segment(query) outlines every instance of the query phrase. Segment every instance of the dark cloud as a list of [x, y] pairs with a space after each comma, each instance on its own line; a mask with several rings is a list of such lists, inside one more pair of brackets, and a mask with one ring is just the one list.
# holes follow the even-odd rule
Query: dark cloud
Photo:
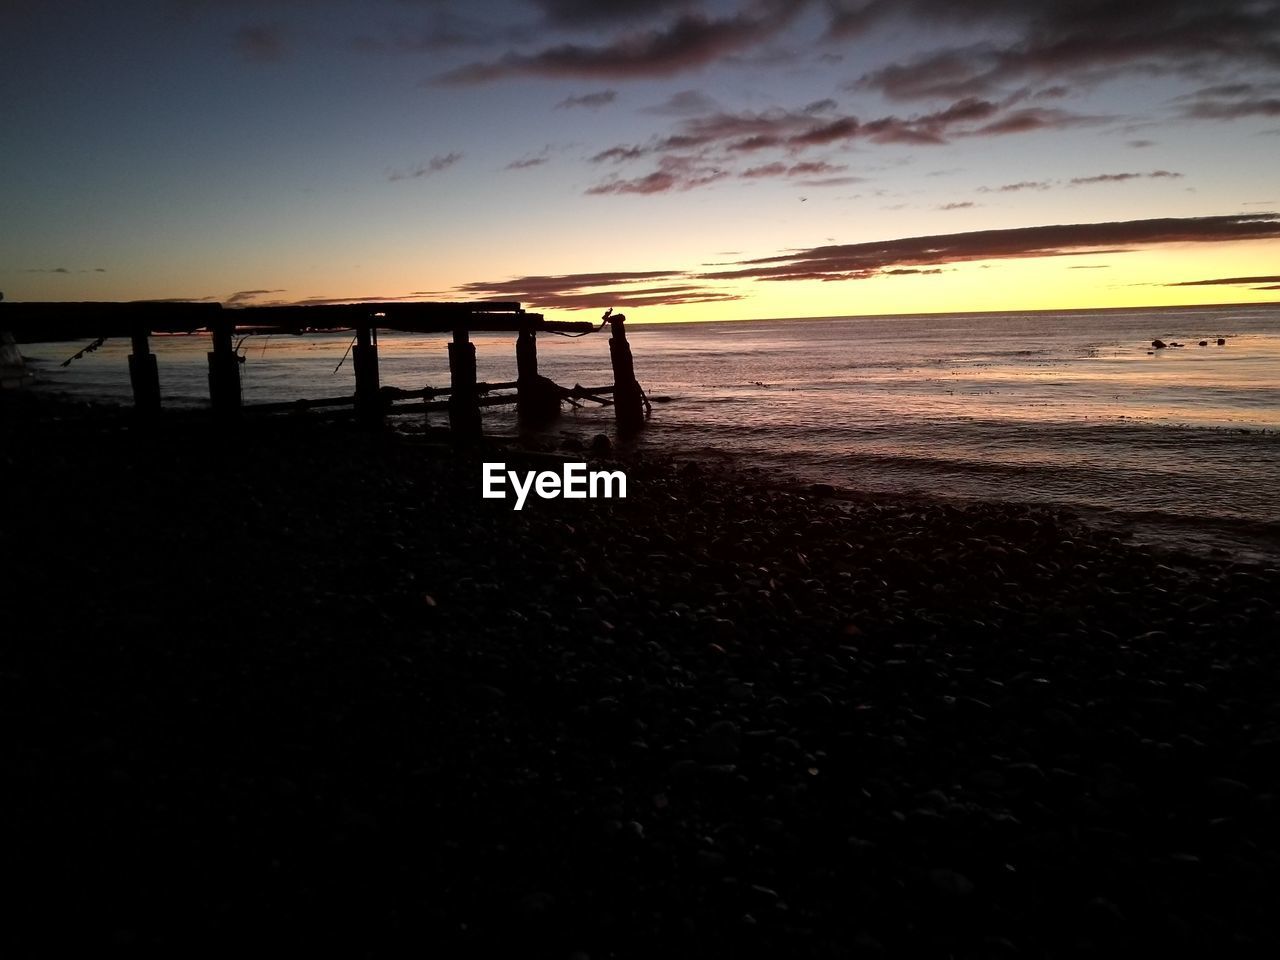
[[650, 17], [667, 9], [688, 7], [697, 5], [697, 0], [534, 0], [549, 22], [558, 26], [573, 27], [592, 27], [618, 21], [626, 21]]
[[1147, 173], [1126, 172], [1122, 173], [1112, 173], [1073, 178], [1069, 181], [1070, 185], [1086, 185], [1102, 183], [1123, 182], [1138, 179], [1173, 179], [1182, 178], [1183, 174], [1164, 170], [1157, 170]]
[[229, 306], [243, 306], [270, 294], [286, 292], [284, 289], [260, 289], [237, 291], [222, 299], [223, 304]]
[[1247, 285], [1261, 283], [1280, 283], [1280, 276], [1260, 276], [1256, 277], [1242, 277], [1209, 279], [1193, 281], [1187, 281], [1165, 284], [1165, 286], [1181, 287], [1186, 286], [1227, 285]]
[[1031, 190], [1042, 191], [1061, 185], [1076, 186], [1129, 181], [1137, 179], [1175, 179], [1182, 178], [1183, 174], [1162, 169], [1145, 173], [1137, 172], [1107, 173], [1073, 178], [1068, 181], [1022, 181], [994, 187], [983, 186], [978, 188], [978, 193], [1007, 193]]
[[609, 104], [615, 101], [617, 97], [617, 91], [610, 89], [568, 97], [556, 104], [556, 109], [566, 109], [578, 107], [582, 107], [595, 109]]
[[460, 287], [457, 292], [461, 296], [494, 299], [515, 299], [542, 309], [600, 309], [611, 306], [623, 307], [739, 300], [741, 295], [715, 290], [691, 281], [682, 271], [658, 270], [528, 276], [499, 281], [476, 281]]
[[[722, 162], [729, 163], [733, 156], [771, 150], [794, 152], [864, 140], [879, 144], [942, 145], [954, 137], [998, 135], [1052, 126], [1063, 127], [1099, 122], [1100, 118], [1085, 117], [1059, 110], [1022, 110], [1001, 116], [1002, 107], [991, 101], [967, 96], [937, 111], [905, 117], [886, 116], [864, 121], [853, 115], [828, 115], [837, 106], [833, 100], [820, 100], [798, 109], [773, 108], [756, 112], [716, 111], [679, 120], [675, 132], [642, 145], [620, 144], [595, 154], [593, 162], [621, 162], [656, 153], [696, 150], [723, 152]], [[642, 186], [648, 188], [657, 184], [661, 178], [653, 178]]]
[[873, 0], [865, 3], [834, 3], [838, 11], [831, 28], [836, 35], [856, 32], [882, 18], [904, 10], [923, 20], [948, 19], [969, 24], [987, 24], [988, 35], [1010, 35], [1015, 39], [938, 49], [912, 60], [891, 65], [864, 75], [858, 84], [898, 99], [986, 94], [1027, 78], [1071, 78], [1086, 84], [1132, 72], [1198, 75], [1250, 65], [1274, 70], [1280, 61], [1280, 4], [1273, 0], [1093, 0], [1082, 2], [1043, 0], [978, 2], [974, 0], [907, 0], [893, 5]]
[[610, 162], [622, 162], [640, 158], [651, 151], [639, 146], [624, 146], [620, 145], [605, 150], [593, 155], [590, 159], [593, 163]]
[[1215, 100], [1203, 100], [1189, 106], [1185, 111], [1185, 115], [1192, 118], [1226, 120], [1250, 117], [1280, 117], [1280, 96], [1262, 99], [1251, 99], [1231, 101]]
[[235, 49], [244, 60], [257, 63], [266, 63], [277, 62], [283, 59], [286, 53], [283, 27], [277, 23], [243, 25], [233, 32], [232, 38]]
[[1046, 129], [1062, 129], [1099, 124], [1115, 119], [1111, 117], [1083, 115], [1060, 109], [1026, 108], [1009, 113], [981, 127], [966, 134], [984, 136], [1024, 133]]
[[529, 54], [509, 52], [497, 60], [467, 65], [435, 76], [432, 82], [440, 84], [460, 84], [479, 83], [515, 75], [598, 77], [620, 78], [670, 75], [685, 69], [702, 66], [732, 52], [764, 40], [788, 24], [805, 5], [776, 0], [727, 17], [713, 18], [697, 12], [685, 13], [663, 28], [624, 34], [603, 45], [564, 44]]
[[361, 35], [352, 40], [350, 46], [357, 51], [369, 53], [436, 54], [443, 50], [492, 47], [496, 44], [526, 43], [540, 32], [533, 24], [521, 22], [499, 22], [455, 10], [444, 3], [429, 3], [417, 23], [411, 25], [401, 22], [388, 27], [380, 36]]
[[518, 159], [508, 163], [504, 169], [513, 170], [526, 169], [547, 163], [549, 158], [545, 156], [536, 156]]
[[1135, 140], [1127, 141], [1126, 145], [1132, 148], [1140, 149], [1150, 147], [1155, 145], [1155, 141], [1147, 139], [1137, 139]]
[[29, 268], [23, 271], [27, 273], [48, 274], [69, 274], [73, 271], [66, 267], [61, 266], [53, 268]]
[[846, 169], [845, 165], [837, 165], [822, 161], [801, 162], [790, 164], [779, 161], [746, 169], [737, 174], [740, 178], [757, 179], [806, 176], [811, 177], [824, 174], [835, 173]]
[[442, 171], [452, 166], [462, 159], [463, 153], [452, 152], [447, 154], [434, 156], [424, 163], [418, 165], [406, 171], [394, 170], [387, 174], [388, 181], [396, 181], [422, 178]]
[[[594, 154], [591, 161], [621, 163], [652, 154], [660, 154], [659, 169], [643, 176], [626, 179], [616, 178], [590, 188], [589, 193], [655, 193], [709, 184], [730, 174], [723, 168], [735, 166], [742, 155], [778, 149], [792, 155], [808, 149], [839, 146], [859, 139], [880, 144], [941, 145], [956, 137], [990, 136], [1049, 126], [1071, 126], [1094, 122], [1098, 119], [1047, 109], [1020, 110], [1002, 115], [1002, 107], [991, 101], [967, 96], [939, 110], [907, 117], [889, 116], [862, 121], [854, 115], [824, 115], [836, 105], [830, 100], [818, 101], [800, 109], [773, 108], [756, 112], [719, 111], [680, 120], [672, 134], [642, 144], [620, 144]], [[664, 165], [675, 151], [700, 153], [705, 173], [698, 176], [681, 175]], [[775, 160], [750, 166], [738, 174], [747, 178], [775, 175], [761, 171], [792, 169], [793, 161]]]
[[718, 103], [714, 98], [704, 92], [690, 89], [677, 92], [660, 104], [645, 108], [643, 112], [657, 115], [670, 116], [690, 116], [713, 111], [718, 109]]
[[1049, 189], [1053, 184], [1049, 181], [1020, 181], [1013, 183], [1006, 184], [996, 187], [980, 187], [977, 191], [981, 193], [1004, 192], [1018, 192], [1028, 190], [1042, 191]]
[[940, 266], [960, 262], [1126, 252], [1132, 249], [1172, 243], [1219, 242], [1280, 238], [1280, 213], [1256, 214], [1057, 225], [980, 231], [820, 247], [738, 262], [735, 269], [695, 275], [697, 279], [749, 279], [772, 280], [805, 279], [865, 279], [895, 268]]
[[1237, 82], [1204, 87], [1190, 94], [1175, 98], [1182, 116], [1195, 119], [1230, 120], [1251, 117], [1280, 117], [1280, 82]]
[[591, 187], [585, 192], [589, 195], [624, 194], [649, 194], [692, 189], [710, 184], [730, 176], [730, 171], [697, 155], [667, 155], [660, 158], [658, 169], [646, 175], [632, 178], [615, 178]]
[[952, 202], [941, 205], [937, 209], [944, 211], [948, 211], [972, 208], [977, 205], [971, 201], [962, 201], [960, 202]]

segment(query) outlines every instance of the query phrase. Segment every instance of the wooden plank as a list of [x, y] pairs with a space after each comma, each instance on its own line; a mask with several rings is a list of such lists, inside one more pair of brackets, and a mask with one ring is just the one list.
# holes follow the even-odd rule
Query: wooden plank
[[19, 342], [53, 341], [96, 338], [102, 336], [121, 338], [132, 336], [135, 323], [143, 323], [151, 333], [188, 333], [207, 327], [221, 315], [222, 307], [217, 303], [195, 303], [183, 301], [124, 301], [22, 302], [0, 301], [0, 326], [10, 330]]

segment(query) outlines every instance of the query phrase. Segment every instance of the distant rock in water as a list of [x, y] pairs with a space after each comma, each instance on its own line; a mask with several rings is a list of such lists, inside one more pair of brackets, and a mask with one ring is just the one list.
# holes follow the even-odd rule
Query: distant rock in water
[[1152, 341], [1152, 346], [1156, 349], [1163, 349], [1167, 347], [1166, 343], [1160, 339], [1157, 338]]
[[1208, 341], [1206, 340], [1201, 340], [1198, 345], [1201, 347], [1204, 347], [1208, 345]]
[[1224, 338], [1218, 338], [1216, 342], [1217, 342], [1217, 345], [1221, 346], [1225, 345], [1226, 341]]

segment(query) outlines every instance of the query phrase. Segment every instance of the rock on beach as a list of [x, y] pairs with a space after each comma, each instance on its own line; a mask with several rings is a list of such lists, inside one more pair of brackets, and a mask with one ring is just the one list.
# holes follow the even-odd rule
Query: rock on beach
[[17, 945], [109, 942], [115, 931], [152, 949], [209, 948], [263, 935], [374, 956], [410, 948], [454, 954], [504, 949], [545, 957], [956, 955], [1070, 956], [1105, 951], [1269, 949], [1280, 943], [1268, 893], [1280, 880], [1275, 797], [1280, 794], [1275, 699], [1280, 572], [1269, 566], [1154, 552], [1047, 509], [1002, 503], [833, 498], [826, 490], [777, 490], [728, 471], [633, 458], [625, 501], [533, 501], [521, 512], [477, 496], [481, 450], [472, 455], [306, 419], [247, 424], [232, 436], [192, 423], [151, 434], [74, 422], [4, 426], [18, 456], [5, 472], [13, 503], [51, 508], [8, 510], [0, 521], [12, 605], [0, 673], [10, 787], [2, 838], [23, 887], [10, 905]]

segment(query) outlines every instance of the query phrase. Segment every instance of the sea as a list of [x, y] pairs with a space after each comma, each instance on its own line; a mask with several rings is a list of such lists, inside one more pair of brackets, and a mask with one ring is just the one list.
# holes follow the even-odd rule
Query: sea
[[[651, 421], [635, 445], [643, 451], [737, 466], [784, 484], [823, 484], [857, 495], [1011, 501], [1065, 508], [1132, 539], [1254, 562], [1280, 562], [1280, 304], [1213, 307], [753, 320], [668, 324], [627, 323], [637, 378], [654, 401]], [[255, 336], [239, 342], [245, 403], [347, 395], [354, 389], [349, 334]], [[40, 389], [100, 400], [130, 401], [126, 341], [110, 341], [64, 367], [60, 364], [85, 344], [23, 344]], [[382, 384], [412, 389], [448, 386], [447, 336], [382, 333], [378, 339]], [[608, 330], [580, 337], [539, 334], [540, 372], [564, 386], [609, 384]], [[165, 405], [192, 408], [207, 404], [206, 336], [153, 337]], [[479, 378], [492, 383], [516, 379], [513, 336], [476, 334]], [[587, 402], [545, 431], [548, 441], [612, 434], [612, 410]], [[517, 433], [513, 410], [494, 407], [483, 414], [487, 433]], [[444, 422], [444, 415], [406, 405], [396, 417], [401, 423]]]

